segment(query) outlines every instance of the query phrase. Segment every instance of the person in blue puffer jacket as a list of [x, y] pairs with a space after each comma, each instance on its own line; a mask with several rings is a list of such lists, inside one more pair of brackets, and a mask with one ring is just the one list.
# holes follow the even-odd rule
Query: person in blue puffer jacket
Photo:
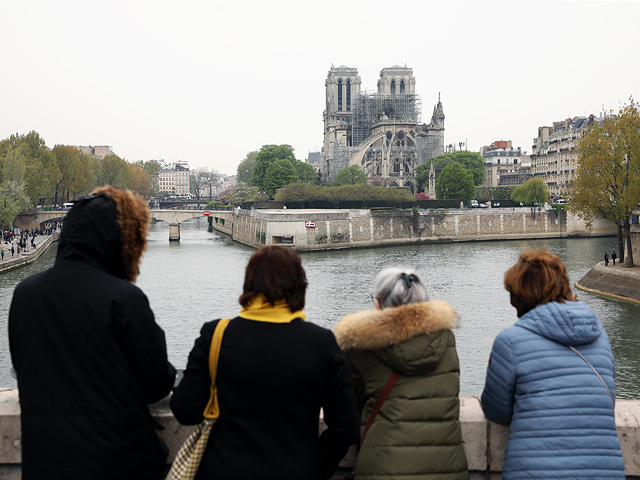
[[506, 272], [504, 283], [519, 318], [514, 325], [501, 331], [494, 341], [481, 400], [484, 413], [488, 419], [501, 424], [510, 424], [502, 478], [506, 480], [519, 479], [625, 479], [624, 465], [614, 417], [615, 387], [615, 365], [608, 337], [600, 321], [592, 310], [573, 296], [565, 266], [559, 258], [544, 249], [523, 251], [517, 263]]

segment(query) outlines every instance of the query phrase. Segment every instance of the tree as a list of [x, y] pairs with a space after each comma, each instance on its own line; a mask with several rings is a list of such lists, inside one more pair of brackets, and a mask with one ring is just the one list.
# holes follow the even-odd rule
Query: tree
[[318, 200], [323, 198], [323, 187], [314, 184], [304, 183], [293, 183], [288, 185], [287, 185], [278, 190], [275, 196], [275, 200], [281, 202], [306, 201], [311, 201]]
[[512, 197], [513, 200], [524, 204], [531, 204], [531, 210], [532, 216], [535, 216], [535, 210], [536, 204], [543, 204], [549, 202], [550, 196], [546, 184], [539, 178], [532, 178], [523, 184], [518, 186], [513, 190]]
[[10, 225], [18, 214], [29, 207], [29, 199], [24, 193], [23, 185], [18, 182], [9, 180], [10, 181], [5, 181], [0, 184], [0, 226]]
[[316, 179], [316, 172], [313, 166], [307, 163], [297, 160], [294, 164], [295, 169], [299, 179], [301, 183], [315, 183]]
[[298, 182], [299, 179], [294, 166], [288, 159], [278, 159], [271, 163], [266, 171], [264, 178], [264, 191], [270, 195], [274, 195], [277, 190], [289, 184]]
[[256, 162], [256, 157], [259, 151], [250, 151], [246, 156], [244, 160], [238, 165], [236, 179], [238, 184], [250, 185], [253, 172]]
[[190, 191], [194, 193], [198, 201], [204, 193], [208, 184], [207, 179], [207, 173], [202, 171], [202, 169], [197, 170], [191, 170], [189, 175], [190, 185]]
[[209, 200], [213, 195], [214, 191], [214, 187], [219, 184], [220, 179], [220, 175], [217, 170], [204, 168], [200, 170], [200, 174], [202, 177], [205, 187], [208, 191]]
[[437, 156], [427, 160], [428, 161], [416, 169], [416, 179], [423, 190], [428, 186], [428, 181], [431, 161], [433, 161], [436, 178], [436, 181], [444, 168], [452, 163], [457, 162], [464, 168], [472, 173], [474, 185], [478, 186], [483, 183], [485, 176], [485, 170], [483, 157], [479, 153], [463, 150]]
[[226, 189], [219, 194], [219, 198], [226, 203], [230, 205], [235, 205], [245, 201], [264, 201], [268, 200], [268, 196], [260, 192], [257, 187], [251, 187], [244, 185], [239, 185]]
[[467, 170], [456, 161], [444, 167], [436, 181], [436, 195], [438, 199], [453, 199], [467, 201], [473, 199], [475, 195], [474, 180], [472, 173]]
[[272, 163], [277, 160], [282, 159], [288, 160], [291, 164], [293, 166], [296, 160], [291, 145], [264, 145], [259, 151], [256, 156], [256, 162], [251, 179], [251, 185], [258, 187], [261, 191], [266, 191], [265, 182], [265, 178], [267, 170]]
[[367, 183], [367, 176], [365, 172], [357, 165], [353, 165], [343, 168], [334, 178], [332, 184], [333, 186], [350, 185], [354, 185], [358, 184]]
[[[596, 122], [589, 127], [578, 147], [578, 163], [569, 195], [568, 209], [584, 219], [588, 226], [595, 216], [601, 216], [617, 224], [619, 235], [619, 253], [626, 266], [633, 266], [633, 257], [630, 239], [630, 217], [640, 201], [640, 113], [638, 104], [630, 97], [630, 103], [621, 107], [618, 113], [608, 112], [602, 122]], [[626, 258], [624, 258], [624, 238], [626, 238]]]
[[131, 181], [131, 174], [127, 162], [116, 155], [106, 155], [102, 160], [101, 176], [96, 179], [98, 185], [111, 185], [120, 188], [129, 188]]

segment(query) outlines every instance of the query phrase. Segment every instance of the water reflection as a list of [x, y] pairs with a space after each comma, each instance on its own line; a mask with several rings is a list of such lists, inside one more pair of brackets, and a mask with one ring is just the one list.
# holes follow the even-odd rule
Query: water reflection
[[[484, 382], [485, 368], [493, 340], [499, 331], [517, 319], [503, 285], [503, 273], [515, 263], [522, 249], [546, 246], [567, 263], [571, 282], [577, 282], [606, 252], [611, 252], [616, 246], [615, 238], [597, 238], [457, 243], [449, 243], [327, 252], [304, 253], [302, 258], [309, 282], [306, 311], [309, 320], [330, 328], [345, 314], [371, 306], [369, 297], [376, 273], [388, 266], [408, 266], [414, 268], [424, 280], [431, 297], [445, 299], [460, 313], [461, 322], [456, 334], [461, 365], [461, 390], [463, 395], [479, 395]], [[190, 350], [203, 322], [223, 316], [235, 316], [239, 311], [238, 299], [241, 290], [246, 264], [253, 250], [230, 241], [227, 237], [207, 231], [205, 219], [195, 219], [181, 224], [181, 243], [168, 243], [168, 225], [161, 223], [151, 226], [148, 250], [143, 259], [138, 284], [147, 294], [158, 321], [166, 331], [170, 358], [177, 367], [184, 367]], [[617, 393], [618, 398], [640, 398], [637, 388], [640, 378], [640, 306], [579, 291], [577, 295], [595, 310], [609, 334], [618, 368]], [[53, 263], [53, 248], [35, 265], [0, 276], [0, 329], [6, 332], [6, 318], [13, 289], [19, 280]], [[0, 342], [0, 386], [11, 386], [15, 384], [6, 373], [10, 365], [6, 338], [4, 334]]]

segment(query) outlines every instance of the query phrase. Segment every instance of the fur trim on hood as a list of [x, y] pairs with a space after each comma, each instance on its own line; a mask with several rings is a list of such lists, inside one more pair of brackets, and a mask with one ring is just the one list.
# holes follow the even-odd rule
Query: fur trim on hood
[[382, 349], [420, 335], [457, 327], [458, 316], [454, 309], [443, 300], [432, 300], [425, 302], [415, 303], [382, 309], [369, 309], [345, 316], [334, 328], [337, 341], [343, 351], [354, 350], [375, 350]]

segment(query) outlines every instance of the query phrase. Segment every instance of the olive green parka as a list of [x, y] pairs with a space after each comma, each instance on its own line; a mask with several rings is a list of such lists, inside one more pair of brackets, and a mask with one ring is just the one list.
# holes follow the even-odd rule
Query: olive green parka
[[335, 335], [349, 363], [361, 412], [361, 428], [365, 426], [372, 410], [387, 381], [394, 370], [400, 372], [400, 377], [373, 423], [359, 452], [355, 472], [357, 480], [369, 480], [386, 478], [420, 480], [465, 480], [469, 478], [466, 459], [462, 443], [459, 419], [459, 362], [451, 329], [457, 327], [457, 313], [444, 301], [432, 300], [389, 308], [368, 310], [345, 316], [335, 327]]

